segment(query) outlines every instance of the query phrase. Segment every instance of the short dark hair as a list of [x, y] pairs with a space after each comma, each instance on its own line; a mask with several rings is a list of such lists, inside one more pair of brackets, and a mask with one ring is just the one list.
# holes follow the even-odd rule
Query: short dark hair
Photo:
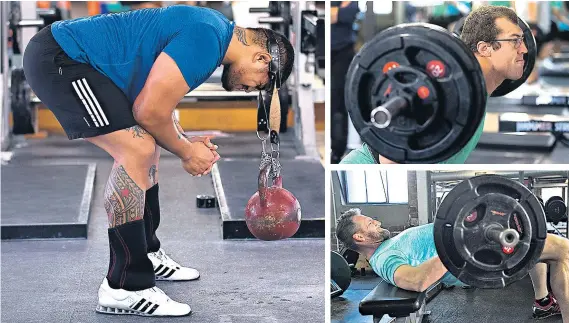
[[358, 208], [353, 208], [341, 214], [341, 215], [337, 221], [336, 228], [336, 235], [338, 239], [345, 247], [358, 252], [357, 247], [354, 241], [353, 236], [359, 229], [357, 225], [353, 221], [353, 217], [357, 215], [361, 215], [361, 210]]
[[292, 45], [288, 39], [282, 34], [273, 30], [264, 28], [247, 28], [247, 30], [251, 31], [253, 35], [252, 39], [253, 43], [254, 43], [269, 51], [267, 47], [267, 37], [265, 33], [272, 34], [276, 41], [280, 50], [280, 64], [279, 68], [281, 72], [282, 77], [281, 81], [284, 84], [290, 75], [292, 71], [294, 62], [294, 58], [295, 54]]
[[[503, 6], [486, 6], [482, 6], [472, 11], [465, 20], [461, 35], [461, 39], [473, 52], [477, 52], [477, 44], [481, 41], [489, 42], [496, 39], [501, 31], [496, 25], [496, 19], [501, 18], [506, 18], [518, 26], [518, 16], [513, 9]], [[496, 49], [500, 48], [500, 44], [494, 41], [493, 46]]]

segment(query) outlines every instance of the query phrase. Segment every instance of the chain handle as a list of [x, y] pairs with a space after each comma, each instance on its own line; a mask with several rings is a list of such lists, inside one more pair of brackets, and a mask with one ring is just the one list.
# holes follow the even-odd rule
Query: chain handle
[[266, 165], [270, 165], [270, 176], [273, 178], [280, 176], [281, 166], [279, 158], [280, 156], [280, 144], [270, 144], [271, 148], [270, 152], [267, 152], [266, 147], [266, 138], [262, 140], [262, 145], [261, 160], [259, 168], [260, 169], [264, 168]]

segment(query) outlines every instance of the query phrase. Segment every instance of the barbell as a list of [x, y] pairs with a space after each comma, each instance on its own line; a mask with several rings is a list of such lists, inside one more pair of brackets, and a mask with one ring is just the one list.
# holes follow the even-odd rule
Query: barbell
[[[352, 123], [362, 139], [372, 150], [389, 159], [401, 163], [437, 163], [448, 159], [459, 152], [471, 139], [483, 120], [487, 97], [485, 80], [480, 66], [474, 54], [457, 35], [439, 26], [422, 23], [407, 23], [388, 28], [363, 45], [352, 61], [348, 70], [345, 89], [345, 101]], [[521, 18], [519, 24], [524, 34], [524, 42], [528, 49], [522, 77], [518, 80], [506, 80], [493, 92], [492, 96], [504, 95], [514, 90], [526, 81], [534, 67], [536, 52], [535, 40], [527, 24]]]

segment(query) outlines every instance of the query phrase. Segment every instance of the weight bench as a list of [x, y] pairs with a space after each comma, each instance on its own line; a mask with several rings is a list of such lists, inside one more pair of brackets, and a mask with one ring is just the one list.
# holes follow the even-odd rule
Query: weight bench
[[364, 315], [372, 315], [374, 323], [394, 322], [419, 323], [423, 321], [430, 313], [424, 310], [426, 303], [432, 299], [443, 287], [442, 283], [437, 282], [424, 292], [415, 292], [404, 290], [382, 281], [360, 302], [359, 307], [360, 314]]

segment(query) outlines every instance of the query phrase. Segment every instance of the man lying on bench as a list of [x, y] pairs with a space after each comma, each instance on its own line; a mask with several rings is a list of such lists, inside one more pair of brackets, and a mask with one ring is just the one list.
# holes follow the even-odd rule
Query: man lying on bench
[[[386, 282], [405, 290], [411, 291], [422, 292], [439, 280], [446, 286], [465, 286], [444, 267], [437, 254], [434, 239], [434, 224], [427, 224], [407, 229], [392, 238], [389, 231], [381, 227], [381, 223], [367, 216], [361, 214], [360, 209], [350, 209], [341, 215], [336, 226], [336, 236], [345, 246], [359, 253], [367, 258], [375, 273]], [[561, 309], [555, 296], [547, 290], [547, 265], [539, 262], [530, 272], [535, 294], [535, 300], [533, 306], [533, 318], [543, 318], [561, 314]], [[552, 238], [548, 234], [548, 239], [559, 243], [558, 248], [567, 250], [567, 241], [557, 241], [556, 239], [566, 240], [556, 236]], [[551, 272], [553, 278], [555, 273]]]

